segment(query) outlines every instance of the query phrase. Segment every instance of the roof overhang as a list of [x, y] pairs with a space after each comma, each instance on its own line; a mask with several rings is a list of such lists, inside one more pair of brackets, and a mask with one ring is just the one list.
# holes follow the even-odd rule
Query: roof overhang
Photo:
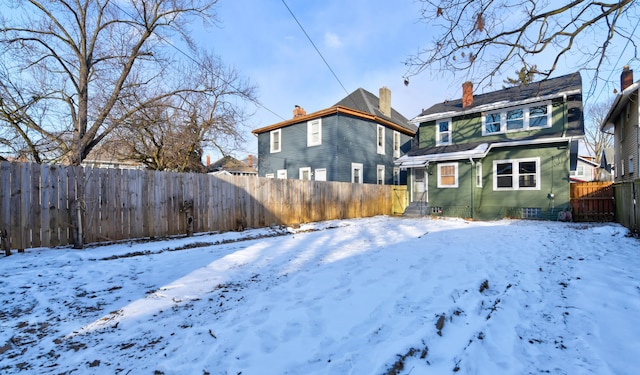
[[423, 167], [427, 165], [431, 162], [437, 162], [484, 158], [492, 149], [497, 148], [547, 144], [558, 143], [570, 143], [577, 138], [563, 137], [554, 137], [552, 138], [546, 138], [530, 140], [514, 141], [490, 143], [483, 143], [470, 150], [445, 153], [437, 153], [426, 155], [421, 155], [413, 156], [405, 155], [399, 158], [394, 161], [395, 165], [403, 169]]
[[457, 117], [480, 112], [493, 111], [505, 108], [512, 107], [521, 106], [537, 102], [559, 98], [564, 98], [565, 100], [567, 96], [579, 94], [581, 93], [581, 89], [575, 89], [573, 90], [569, 90], [544, 96], [534, 97], [516, 101], [506, 101], [494, 102], [484, 105], [475, 106], [466, 110], [443, 112], [421, 116], [417, 116], [410, 120], [411, 123], [418, 125], [423, 122], [437, 120], [446, 118]]
[[630, 99], [631, 94], [638, 90], [640, 87], [640, 81], [637, 81], [618, 94], [615, 99], [601, 125], [599, 129], [603, 132], [610, 133], [614, 128], [614, 121], [618, 116]]
[[415, 135], [416, 131], [412, 131], [384, 118], [364, 112], [341, 106], [334, 106], [329, 108], [311, 113], [307, 115], [298, 117], [268, 126], [253, 130], [252, 133], [256, 135], [292, 125], [301, 123], [334, 114], [343, 114], [367, 120], [373, 121], [379, 124], [384, 125], [392, 129], [411, 136]]

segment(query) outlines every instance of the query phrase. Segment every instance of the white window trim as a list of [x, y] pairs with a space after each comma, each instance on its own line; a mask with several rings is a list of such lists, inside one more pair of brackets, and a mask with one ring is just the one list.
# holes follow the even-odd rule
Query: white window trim
[[[319, 169], [315, 169], [314, 178], [317, 181], [326, 181], [327, 175], [327, 169], [325, 168], [317, 168]], [[318, 179], [318, 175], [319, 177], [320, 175], [324, 175], [324, 179]]]
[[265, 173], [265, 178], [271, 178], [271, 179], [275, 178], [275, 177], [274, 173], [267, 173], [266, 175]]
[[[458, 164], [459, 163], [456, 162], [452, 163], [441, 163], [437, 165], [437, 187], [440, 188], [458, 188]], [[453, 185], [442, 185], [441, 182], [441, 168], [444, 167], [448, 167], [450, 166], [454, 166], [454, 181], [455, 181]]]
[[287, 179], [287, 170], [285, 169], [281, 170], [277, 170], [277, 174], [276, 175], [278, 179]]
[[393, 131], [393, 157], [398, 158], [401, 156], [400, 153], [401, 134], [397, 131]]
[[396, 185], [400, 185], [400, 168], [398, 167], [394, 167], [393, 170], [393, 184]]
[[[282, 142], [281, 129], [275, 129], [277, 130], [272, 130], [270, 133], [270, 153], [274, 153], [281, 152], [282, 148]], [[278, 138], [277, 148], [273, 147], [275, 146], [274, 138], [275, 140], [277, 136], [277, 140]]]
[[303, 174], [304, 172], [308, 172], [308, 180], [310, 180], [312, 179], [311, 168], [309, 167], [301, 167], [303, 168], [299, 168], [299, 179], [302, 180], [303, 180]]
[[[386, 185], [385, 184], [385, 166], [383, 165], [377, 165], [376, 172], [376, 184]], [[379, 180], [380, 182], [379, 176], [380, 173], [382, 173], [382, 178], [380, 183]]]
[[358, 183], [362, 184], [363, 182], [363, 164], [361, 163], [351, 163], [351, 182], [354, 183], [354, 172], [357, 168], [360, 172], [360, 182]]
[[475, 165], [476, 173], [476, 186], [477, 188], [481, 188], [483, 187], [483, 183], [482, 176], [483, 178], [482, 171], [482, 163], [480, 162], [476, 162], [476, 167]]
[[[313, 119], [315, 120], [308, 121], [307, 124], [307, 147], [315, 146], [323, 144], [322, 143], [322, 123], [321, 119]], [[312, 128], [315, 123], [319, 124], [318, 125], [318, 140], [314, 142], [313, 137]]]
[[[380, 154], [384, 155], [385, 153], [385, 127], [381, 125], [377, 125], [376, 132], [376, 139], [377, 153]], [[382, 136], [380, 139], [380, 134], [382, 134]]]
[[[436, 146], [452, 145], [452, 139], [452, 120], [450, 117], [449, 119], [445, 119], [437, 120], [436, 123]], [[440, 129], [439, 124], [443, 122], [447, 122], [448, 124], [448, 131], [445, 133], [448, 134], [448, 142], [441, 142], [441, 134], [445, 134], [440, 132]]]
[[[534, 158], [509, 159], [501, 160], [493, 160], [493, 191], [505, 191], [534, 190], [541, 190], [540, 169], [540, 160], [539, 156]], [[503, 163], [510, 163], [515, 164], [522, 162], [531, 162], [536, 161], [536, 172], [535, 176], [536, 180], [536, 187], [519, 187], [519, 171], [516, 165], [513, 166], [512, 183], [512, 187], [506, 188], [498, 188], [497, 177], [498, 179], [497, 170], [497, 165]]]
[[[482, 136], [488, 136], [500, 134], [535, 130], [548, 128], [552, 126], [553, 110], [551, 101], [544, 101], [546, 102], [533, 103], [526, 106], [512, 107], [494, 111], [483, 112], [481, 117], [482, 121]], [[530, 108], [547, 105], [547, 126], [542, 126], [530, 127]], [[507, 130], [507, 112], [520, 109], [523, 109], [523, 127], [517, 129]], [[488, 133], [486, 130], [486, 116], [490, 114], [494, 114], [496, 113], [500, 113], [500, 131]]]

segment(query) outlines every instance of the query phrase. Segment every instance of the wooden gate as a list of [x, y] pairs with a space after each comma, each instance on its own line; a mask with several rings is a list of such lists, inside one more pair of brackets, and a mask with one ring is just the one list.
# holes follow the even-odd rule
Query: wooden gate
[[570, 189], [570, 203], [572, 210], [573, 221], [581, 222], [610, 222], [614, 221], [615, 212], [614, 191], [612, 182], [583, 182], [579, 183], [572, 183]]
[[391, 192], [392, 194], [392, 215], [402, 215], [407, 207], [408, 205], [408, 195], [407, 186], [392, 186]]

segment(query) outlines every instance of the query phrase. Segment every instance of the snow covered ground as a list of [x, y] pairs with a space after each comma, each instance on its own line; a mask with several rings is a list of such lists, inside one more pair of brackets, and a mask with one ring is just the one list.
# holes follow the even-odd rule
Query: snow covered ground
[[369, 374], [633, 374], [640, 368], [640, 241], [626, 236], [627, 230], [619, 225], [520, 221], [477, 222], [379, 217], [364, 219], [315, 223], [296, 228], [263, 229], [162, 241], [113, 245], [83, 249], [40, 249], [0, 258], [0, 374]]

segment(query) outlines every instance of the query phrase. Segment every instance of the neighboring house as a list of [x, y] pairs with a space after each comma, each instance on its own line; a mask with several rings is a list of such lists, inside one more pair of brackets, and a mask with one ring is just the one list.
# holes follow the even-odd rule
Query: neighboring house
[[589, 182], [598, 180], [598, 171], [599, 165], [590, 157], [578, 156], [577, 162], [576, 169], [571, 171], [570, 176], [572, 182]]
[[115, 141], [105, 140], [90, 151], [86, 158], [82, 161], [81, 165], [87, 167], [107, 168], [130, 169], [143, 169], [147, 168], [141, 163], [130, 159], [124, 156], [121, 145]]
[[473, 85], [469, 82], [464, 83], [462, 99], [443, 102], [430, 107], [411, 121], [419, 125], [417, 146], [395, 162], [398, 166], [409, 171], [410, 208], [425, 207], [428, 214], [483, 219], [496, 219], [505, 217], [554, 219], [558, 217], [558, 211], [568, 209], [570, 197], [570, 171], [575, 169], [577, 163], [578, 141], [584, 137], [584, 130], [581, 77], [579, 72], [530, 84], [473, 96]]
[[[621, 90], [617, 95], [610, 109], [601, 126], [603, 132], [614, 134], [614, 153], [613, 162], [615, 173], [614, 180], [617, 182], [638, 179], [638, 174], [640, 151], [640, 141], [639, 118], [640, 115], [639, 104], [640, 81], [633, 83], [633, 71], [629, 69], [629, 66], [625, 66], [621, 75]], [[610, 163], [612, 159], [606, 159]]]
[[257, 176], [257, 171], [251, 166], [228, 155], [207, 166], [207, 173], [214, 175], [224, 175], [247, 176]]
[[258, 138], [259, 175], [263, 177], [378, 184], [405, 184], [406, 178], [394, 164], [394, 160], [403, 155], [411, 148], [411, 142], [417, 129], [403, 116], [391, 107], [391, 91], [384, 86], [380, 91], [380, 98], [360, 87], [332, 107], [308, 114], [299, 105], [294, 108], [294, 118], [252, 131]]
[[602, 153], [601, 158], [599, 169], [599, 178], [598, 176], [599, 181], [614, 181], [614, 174], [615, 170], [614, 163], [615, 159], [614, 150], [613, 146], [605, 149]]

